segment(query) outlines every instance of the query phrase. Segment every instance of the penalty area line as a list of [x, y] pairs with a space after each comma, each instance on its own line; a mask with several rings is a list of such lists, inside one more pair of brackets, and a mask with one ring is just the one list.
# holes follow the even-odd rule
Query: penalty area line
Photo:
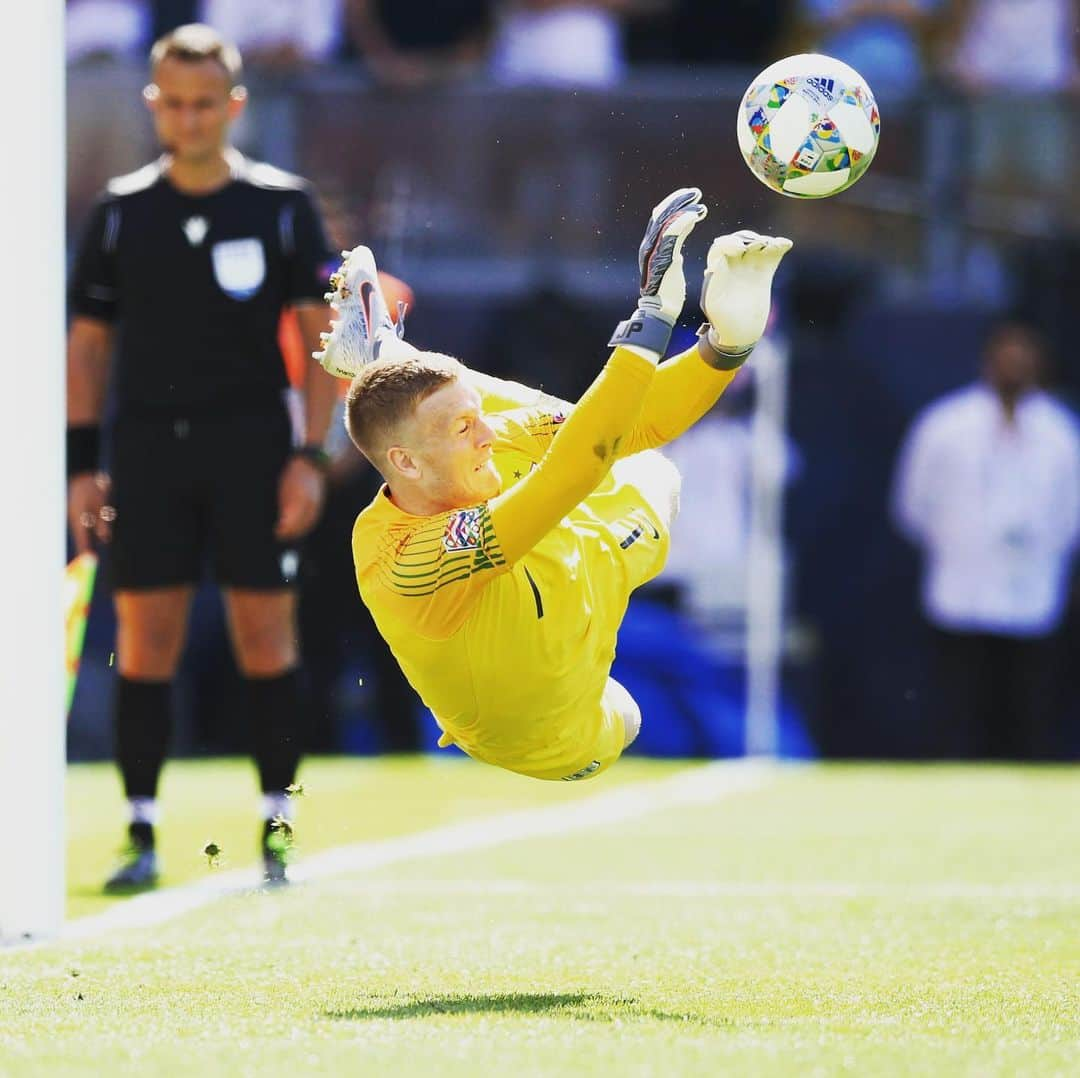
[[[470, 819], [398, 837], [352, 844], [312, 854], [290, 868], [290, 879], [299, 884], [378, 868], [405, 861], [452, 855], [493, 847], [512, 841], [548, 837], [620, 823], [679, 805], [712, 802], [760, 788], [781, 772], [773, 762], [759, 759], [722, 760], [682, 770], [667, 778], [617, 786], [581, 801]], [[34, 948], [100, 937], [115, 931], [154, 926], [174, 919], [226, 896], [260, 891], [253, 878], [254, 868], [221, 871], [198, 881], [132, 897], [99, 914], [68, 921], [56, 939], [16, 943], [12, 949]]]

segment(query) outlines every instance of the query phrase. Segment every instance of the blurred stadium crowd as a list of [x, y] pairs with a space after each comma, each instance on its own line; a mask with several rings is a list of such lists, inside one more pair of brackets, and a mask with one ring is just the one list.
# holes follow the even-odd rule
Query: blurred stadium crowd
[[[790, 357], [787, 429], [783, 746], [792, 753], [850, 756], [1080, 756], [1080, 593], [1070, 559], [1080, 526], [1080, 462], [1070, 410], [1080, 401], [1080, 190], [1073, 175], [1080, 148], [1080, 5], [1074, 0], [444, 0], [68, 0], [68, 239], [73, 247], [94, 197], [109, 177], [134, 169], [158, 153], [140, 97], [150, 42], [181, 23], [206, 21], [240, 46], [253, 102], [235, 133], [241, 150], [312, 179], [338, 246], [366, 243], [416, 293], [409, 338], [572, 399], [589, 383], [633, 288], [641, 215], [669, 189], [691, 183], [704, 188], [714, 233], [744, 227], [791, 236], [797, 246], [780, 272], [775, 336]], [[740, 751], [752, 379], [746, 379], [672, 452], [686, 476], [683, 516], [668, 573], [631, 607], [616, 672], [644, 706], [643, 750], [706, 755]], [[347, 537], [354, 515], [376, 488], [376, 477], [339, 436], [332, 495], [302, 568], [302, 641], [310, 698], [310, 750], [379, 751], [428, 747], [435, 733], [376, 636], [356, 596]], [[799, 51], [823, 51], [851, 63], [872, 85], [882, 109], [882, 145], [867, 178], [837, 199], [801, 203], [765, 191], [742, 165], [733, 133], [737, 100], [752, 76], [773, 59]], [[240, 751], [232, 671], [216, 598], [200, 593], [181, 685], [181, 751]], [[74, 757], [107, 756], [112, 615], [98, 596], [70, 729]], [[929, 414], [941, 452], [920, 486], [906, 474]], [[962, 719], [987, 693], [1000, 704], [988, 735]], [[985, 414], [931, 405], [975, 383]], [[700, 277], [703, 243], [688, 255], [690, 293]], [[958, 545], [980, 555], [948, 575]], [[963, 504], [957, 527], [934, 526]], [[1046, 381], [1053, 397], [1032, 394], [1034, 381]]]

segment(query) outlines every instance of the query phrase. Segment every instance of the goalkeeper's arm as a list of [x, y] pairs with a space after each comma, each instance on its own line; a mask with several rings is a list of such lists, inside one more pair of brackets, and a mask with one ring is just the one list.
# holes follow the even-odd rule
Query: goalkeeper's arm
[[717, 238], [710, 247], [700, 303], [707, 318], [695, 347], [661, 364], [644, 403], [639, 422], [623, 445], [623, 455], [661, 446], [681, 435], [711, 408], [736, 375], [764, 331], [769, 314], [772, 279], [779, 262], [792, 245], [787, 238], [763, 236], [746, 230]]
[[620, 453], [622, 442], [637, 423], [660, 357], [666, 350], [670, 334], [685, 298], [681, 248], [687, 235], [706, 212], [698, 189], [682, 189], [655, 207], [639, 252], [640, 296], [635, 314], [617, 327], [610, 343], [615, 348], [604, 368], [579, 402], [542, 460], [526, 479], [491, 501], [492, 523], [505, 559], [511, 564], [525, 554], [600, 483]]
[[616, 348], [596, 380], [588, 389], [536, 468], [522, 481], [491, 501], [492, 525], [507, 563], [516, 562], [600, 484], [620, 452], [622, 440], [636, 422], [655, 371], [655, 362], [625, 348]]

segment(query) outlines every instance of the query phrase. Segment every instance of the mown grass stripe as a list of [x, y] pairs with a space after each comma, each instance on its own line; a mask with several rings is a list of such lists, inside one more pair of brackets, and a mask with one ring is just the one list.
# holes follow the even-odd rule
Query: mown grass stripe
[[[677, 805], [712, 801], [758, 789], [779, 772], [772, 764], [759, 760], [723, 760], [684, 769], [663, 780], [635, 782], [605, 790], [586, 800], [468, 820], [394, 838], [348, 845], [314, 854], [292, 868], [290, 874], [295, 882], [314, 881], [416, 859], [456, 855], [462, 852], [607, 826]], [[228, 895], [253, 890], [258, 879], [250, 868], [217, 873], [194, 883], [136, 896], [96, 915], [67, 922], [58, 941], [32, 941], [12, 948], [45, 946], [66, 941], [93, 938], [121, 929], [143, 928], [161, 924]]]

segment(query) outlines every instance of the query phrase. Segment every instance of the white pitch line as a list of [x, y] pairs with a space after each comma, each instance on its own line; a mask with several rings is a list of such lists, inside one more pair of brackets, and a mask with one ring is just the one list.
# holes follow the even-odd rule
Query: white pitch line
[[908, 883], [887, 883], [828, 881], [727, 881], [671, 880], [658, 881], [618, 880], [578, 882], [545, 882], [497, 878], [476, 880], [418, 879], [396, 880], [349, 880], [332, 885], [334, 893], [387, 897], [417, 894], [465, 896], [509, 895], [561, 898], [654, 897], [687, 899], [766, 898], [882, 899], [888, 901], [1049, 901], [1074, 902], [1080, 900], [1080, 882], [1002, 883], [951, 881]]
[[[404, 836], [344, 846], [308, 856], [289, 871], [295, 882], [316, 880], [416, 859], [452, 855], [525, 839], [545, 837], [613, 824], [682, 804], [709, 802], [757, 789], [778, 772], [774, 765], [764, 761], [740, 759], [719, 761], [681, 771], [666, 779], [634, 783], [607, 790], [583, 801], [468, 820]], [[131, 897], [100, 914], [69, 921], [56, 941], [33, 941], [20, 946], [39, 947], [50, 943], [93, 938], [117, 930], [158, 925], [228, 895], [250, 891], [256, 886], [251, 868], [214, 873], [197, 882]]]

